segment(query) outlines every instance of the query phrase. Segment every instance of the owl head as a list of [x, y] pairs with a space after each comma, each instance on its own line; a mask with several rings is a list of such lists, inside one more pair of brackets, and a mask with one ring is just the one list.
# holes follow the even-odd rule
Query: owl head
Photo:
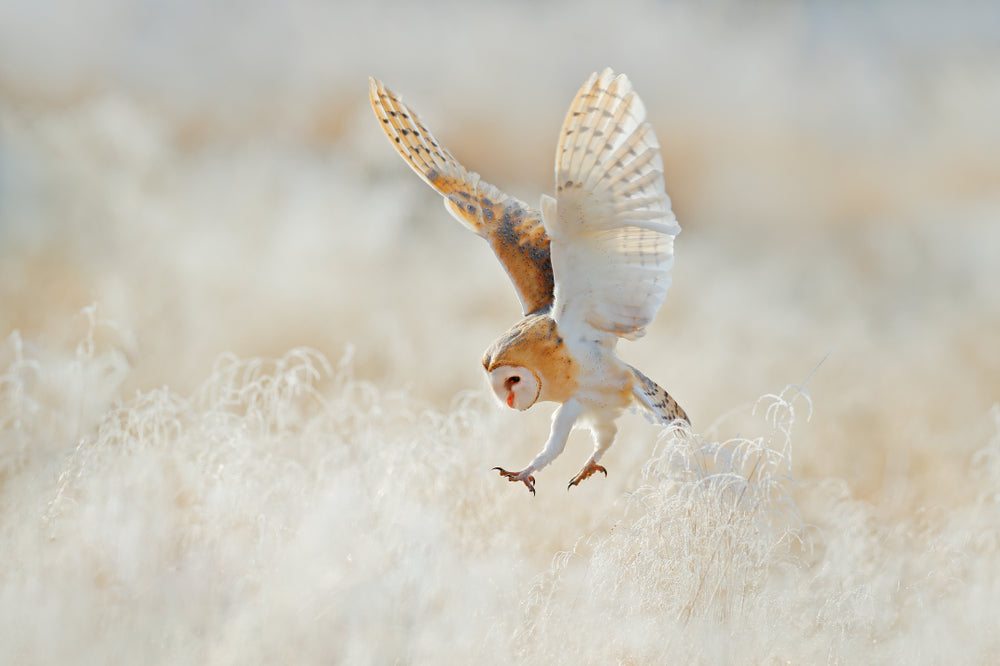
[[533, 405], [537, 400], [541, 392], [541, 380], [533, 370], [522, 366], [512, 365], [501, 365], [488, 372], [488, 378], [492, 389], [496, 396], [510, 408], [523, 411]]
[[546, 314], [528, 315], [516, 324], [495, 342], [484, 354], [483, 363], [492, 390], [501, 401], [513, 409], [525, 410], [538, 401], [565, 401], [576, 388], [576, 366], [566, 349], [554, 320]]

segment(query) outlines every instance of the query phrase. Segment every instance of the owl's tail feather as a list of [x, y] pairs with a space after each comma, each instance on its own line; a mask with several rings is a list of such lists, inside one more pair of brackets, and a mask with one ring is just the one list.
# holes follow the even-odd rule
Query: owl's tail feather
[[633, 386], [633, 393], [636, 399], [637, 411], [652, 423], [666, 425], [676, 420], [680, 420], [690, 424], [690, 421], [686, 413], [673, 398], [665, 390], [634, 367], [629, 367], [635, 379]]

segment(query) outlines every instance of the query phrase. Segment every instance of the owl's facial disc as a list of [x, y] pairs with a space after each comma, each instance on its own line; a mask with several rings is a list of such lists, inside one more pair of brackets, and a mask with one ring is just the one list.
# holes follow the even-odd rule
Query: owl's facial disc
[[493, 370], [489, 375], [490, 384], [497, 397], [513, 409], [524, 410], [531, 406], [538, 398], [540, 391], [540, 382], [534, 372], [527, 368], [519, 366], [501, 366]]

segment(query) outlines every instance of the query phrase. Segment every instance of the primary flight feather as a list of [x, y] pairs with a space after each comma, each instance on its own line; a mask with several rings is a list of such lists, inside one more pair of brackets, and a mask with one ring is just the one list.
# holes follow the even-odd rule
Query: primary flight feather
[[506, 195], [457, 162], [404, 103], [380, 82], [370, 78], [370, 101], [381, 125], [401, 156], [425, 182], [441, 194], [450, 213], [488, 242], [513, 282], [525, 316], [487, 349], [482, 362], [494, 393], [511, 408], [523, 410], [542, 400], [558, 402], [547, 444], [527, 467], [517, 473], [495, 468], [510, 481], [522, 482], [534, 493], [535, 474], [562, 452], [571, 429], [579, 422], [589, 426], [596, 442], [593, 454], [569, 487], [605, 468], [597, 463], [616, 438], [615, 420], [627, 407], [635, 407], [653, 422], [689, 421], [685, 413], [669, 394], [638, 370], [619, 359], [615, 351], [617, 338], [635, 339], [642, 336], [660, 308], [670, 283], [674, 238], [680, 231], [665, 191], [659, 147], [651, 126], [645, 120], [645, 109], [626, 76], [607, 69], [591, 76], [578, 92], [563, 123], [556, 155], [556, 197], [542, 195], [540, 211]]

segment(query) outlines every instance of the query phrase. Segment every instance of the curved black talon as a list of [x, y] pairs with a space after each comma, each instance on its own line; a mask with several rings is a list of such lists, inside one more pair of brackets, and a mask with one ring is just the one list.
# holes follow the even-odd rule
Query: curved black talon
[[595, 463], [588, 463], [580, 473], [572, 479], [570, 481], [567, 487], [568, 490], [593, 474], [599, 471], [603, 473], [607, 478], [607, 470], [602, 466]]
[[491, 468], [497, 471], [510, 482], [515, 482], [519, 481], [524, 483], [530, 492], [535, 496], [535, 487], [534, 489], [535, 478], [530, 475], [523, 479], [516, 478], [521, 472], [509, 472], [499, 467]]

